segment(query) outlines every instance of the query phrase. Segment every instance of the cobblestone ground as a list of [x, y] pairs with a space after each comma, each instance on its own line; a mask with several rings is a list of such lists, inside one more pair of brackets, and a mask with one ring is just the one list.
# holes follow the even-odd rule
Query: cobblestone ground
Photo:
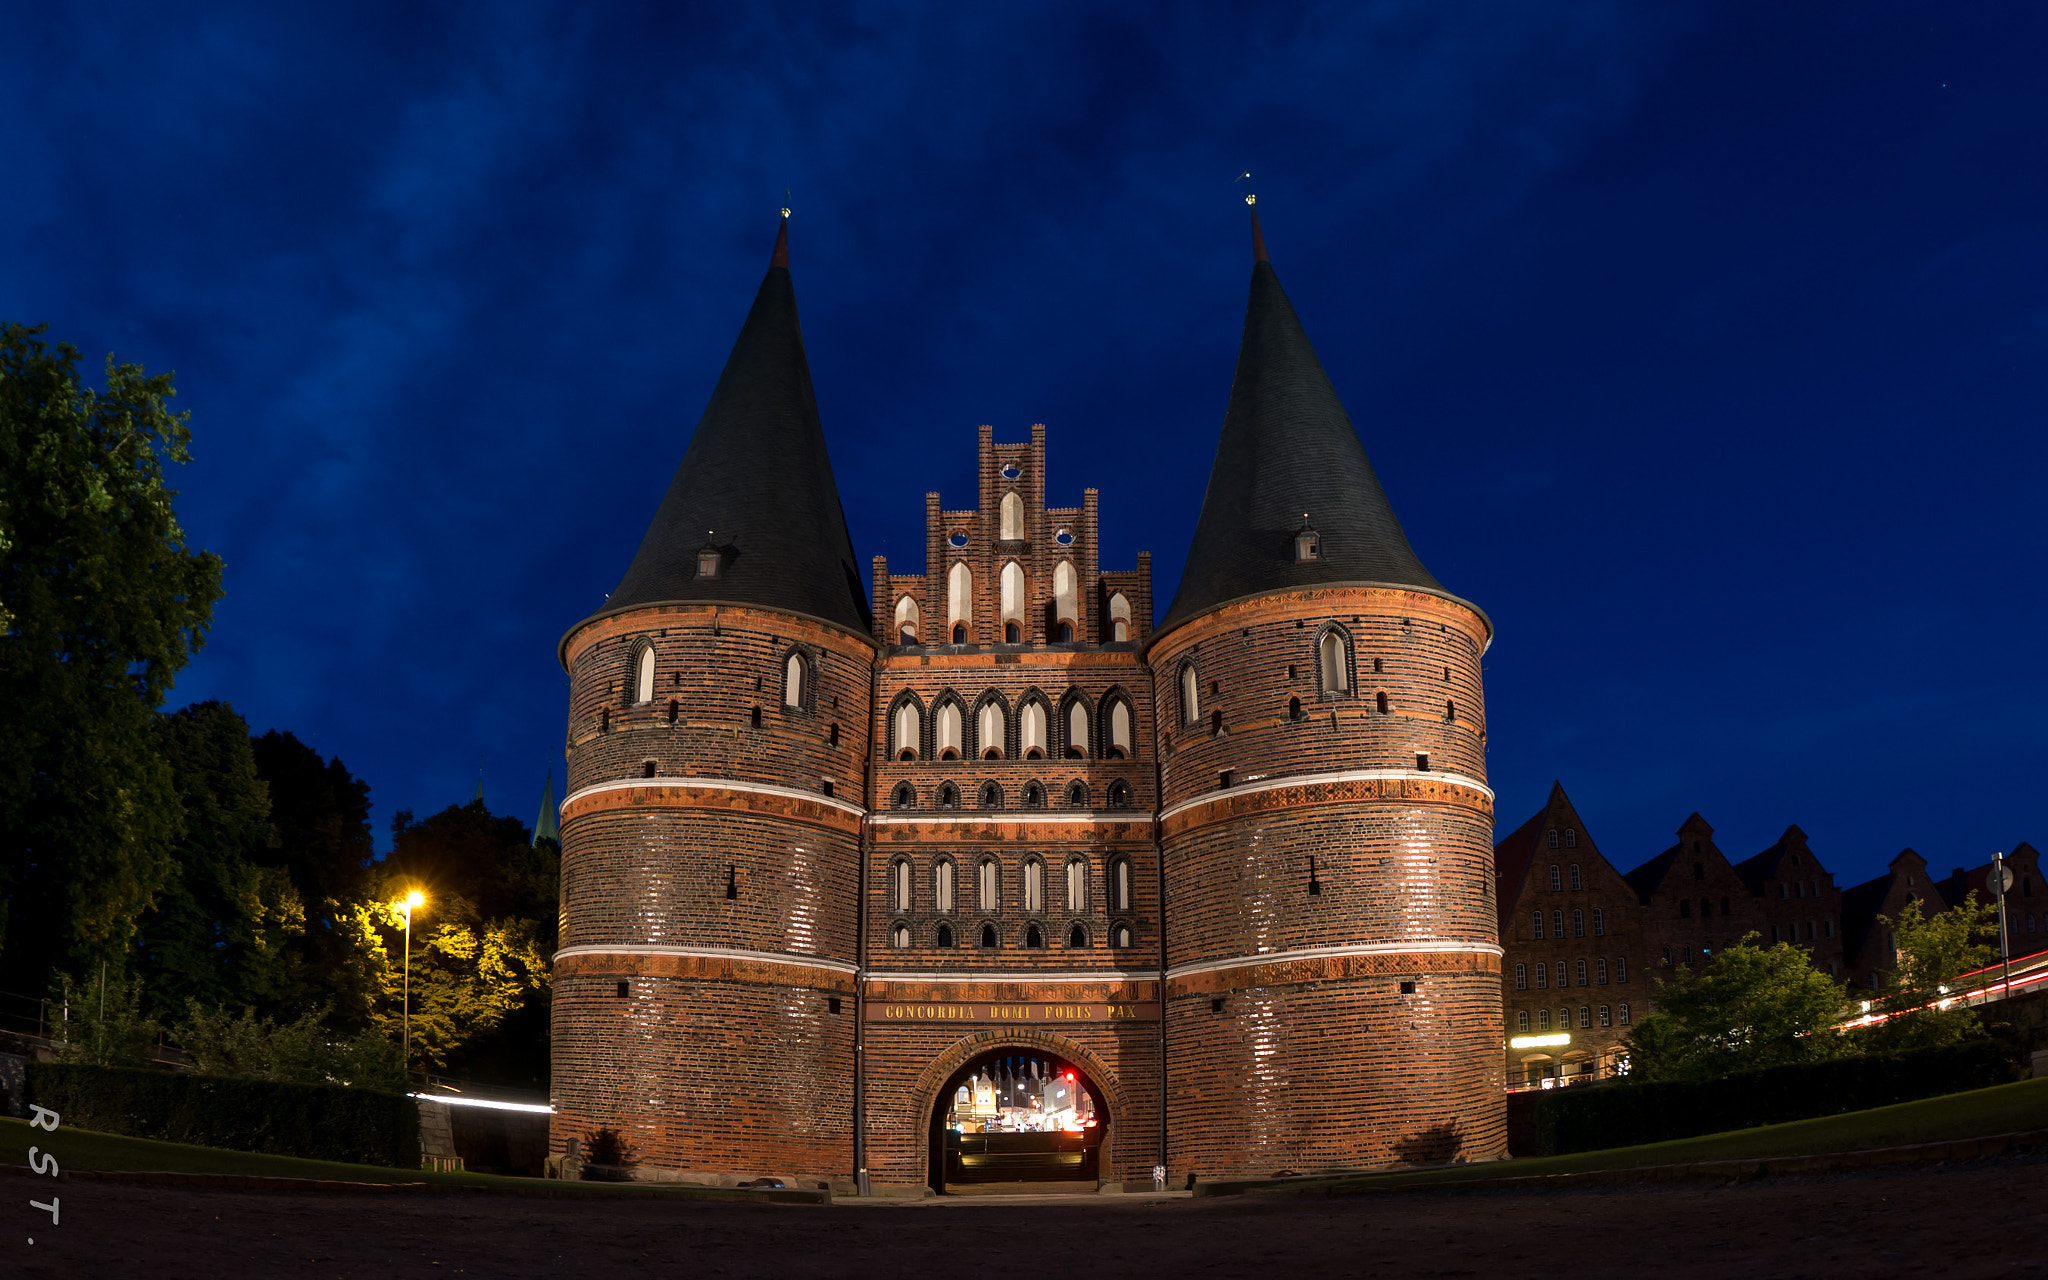
[[1571, 1273], [1574, 1277], [2048, 1276], [2048, 1160], [2008, 1159], [1857, 1175], [1550, 1192], [1435, 1193], [1317, 1200], [1076, 1198], [1060, 1202], [965, 1202], [817, 1207], [558, 1200], [462, 1195], [338, 1197], [170, 1190], [85, 1182], [62, 1184], [62, 1225], [23, 1205], [9, 1216], [24, 1229], [0, 1245], [0, 1275], [83, 1278], [676, 1276], [829, 1277], [980, 1275], [1021, 1264], [1051, 1276], [1455, 1276]]

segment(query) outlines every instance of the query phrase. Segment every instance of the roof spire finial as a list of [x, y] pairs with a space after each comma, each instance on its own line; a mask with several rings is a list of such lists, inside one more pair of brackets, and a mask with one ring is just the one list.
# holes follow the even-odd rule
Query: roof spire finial
[[778, 225], [778, 232], [771, 258], [770, 268], [788, 268], [787, 223], [791, 212], [788, 203], [789, 190], [785, 190], [785, 204], [781, 209], [781, 218]]
[[[1248, 185], [1244, 201], [1252, 210], [1251, 220], [1253, 237], [1254, 259], [1255, 263], [1269, 262], [1264, 244], [1256, 213], [1256, 194]], [[1236, 181], [1249, 183], [1251, 173], [1247, 171], [1240, 175]]]

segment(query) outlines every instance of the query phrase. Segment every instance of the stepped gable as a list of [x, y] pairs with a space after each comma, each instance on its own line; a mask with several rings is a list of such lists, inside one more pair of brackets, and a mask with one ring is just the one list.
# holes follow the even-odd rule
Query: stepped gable
[[[787, 219], [780, 225], [771, 264], [685, 454], [633, 560], [601, 614], [666, 601], [700, 601], [755, 605], [816, 617], [866, 636], [871, 631], [870, 614], [821, 427], [787, 262]], [[715, 577], [698, 574], [699, 552], [715, 547], [722, 557]]]
[[1562, 795], [1561, 782], [1554, 781], [1549, 801], [1527, 821], [1497, 843], [1494, 850], [1496, 885], [1495, 901], [1501, 937], [1506, 937], [1510, 934], [1509, 915], [1515, 904], [1515, 898], [1553, 808]]
[[[1776, 843], [1755, 855], [1733, 865], [1733, 869], [1751, 894], [1758, 897], [1765, 897], [1765, 882], [1769, 880], [1794, 878], [1780, 874], [1780, 866], [1795, 852], [1812, 857], [1806, 834], [1796, 824], [1791, 824]], [[1825, 871], [1815, 858], [1814, 869]]]
[[[1181, 583], [1155, 637], [1232, 599], [1326, 583], [1382, 583], [1447, 594], [1412, 550], [1353, 427], [1267, 257], [1254, 214], [1255, 260], [1239, 357], [1210, 478]], [[1320, 558], [1298, 562], [1292, 553], [1304, 516], [1320, 538]]]

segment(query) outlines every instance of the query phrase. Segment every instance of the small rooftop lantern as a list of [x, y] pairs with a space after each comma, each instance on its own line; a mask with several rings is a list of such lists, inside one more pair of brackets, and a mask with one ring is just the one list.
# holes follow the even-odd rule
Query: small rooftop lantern
[[1320, 535], [1309, 524], [1309, 515], [1305, 512], [1303, 516], [1302, 525], [1294, 536], [1294, 561], [1300, 563], [1320, 560]]

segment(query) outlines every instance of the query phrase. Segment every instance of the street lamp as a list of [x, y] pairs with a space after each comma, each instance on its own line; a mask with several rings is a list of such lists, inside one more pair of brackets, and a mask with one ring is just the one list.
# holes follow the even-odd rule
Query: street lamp
[[405, 942], [403, 968], [402, 1049], [402, 1062], [409, 1079], [409, 985], [410, 929], [413, 910], [425, 904], [425, 895], [417, 890], [413, 890], [398, 904], [404, 911]]

